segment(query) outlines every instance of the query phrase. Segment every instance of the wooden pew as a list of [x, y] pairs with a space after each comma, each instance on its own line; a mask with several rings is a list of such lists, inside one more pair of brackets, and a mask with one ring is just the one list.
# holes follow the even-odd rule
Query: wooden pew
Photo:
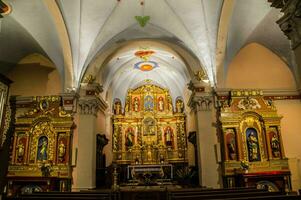
[[109, 191], [108, 192], [94, 191], [85, 191], [81, 192], [41, 192], [29, 194], [24, 194], [17, 197], [11, 198], [7, 198], [10, 199], [23, 200], [36, 199], [47, 199], [66, 200], [68, 199], [73, 200], [83, 199], [86, 200], [94, 200], [98, 199], [103, 200], [113, 200], [118, 199], [118, 196], [116, 196], [116, 193], [113, 193]]
[[[301, 200], [301, 196], [297, 195], [272, 195], [268, 196], [262, 196], [248, 197], [244, 197], [228, 198], [223, 199], [225, 200]], [[213, 200], [221, 200], [219, 199], [210, 199]]]
[[167, 199], [169, 200], [174, 199], [186, 198], [187, 200], [186, 196], [190, 198], [198, 198], [199, 196], [203, 196], [208, 195], [206, 196], [215, 195], [220, 195], [231, 194], [233, 195], [238, 193], [241, 194], [248, 193], [246, 194], [254, 193], [258, 193], [262, 194], [263, 193], [267, 193], [267, 191], [262, 189], [260, 189], [260, 190], [253, 187], [251, 188], [236, 188], [216, 189], [191, 189], [187, 189], [173, 190], [169, 190], [167, 195]]

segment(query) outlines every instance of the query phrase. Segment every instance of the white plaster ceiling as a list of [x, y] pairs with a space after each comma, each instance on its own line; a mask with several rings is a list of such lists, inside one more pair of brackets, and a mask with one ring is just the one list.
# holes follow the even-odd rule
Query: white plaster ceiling
[[[1, 61], [9, 60], [9, 62], [17, 62], [25, 54], [35, 52], [47, 56], [57, 67], [65, 84], [65, 88], [77, 88], [89, 64], [106, 48], [119, 42], [140, 39], [159, 39], [182, 45], [199, 60], [200, 66], [195, 66], [194, 72], [203, 67], [208, 75], [212, 86], [216, 85], [216, 55], [217, 37], [221, 12], [224, 0], [144, 0], [144, 6], [139, 5], [142, 0], [27, 0], [5, 0], [12, 6], [12, 13], [4, 18], [2, 24], [4, 24], [0, 33], [0, 42], [6, 41], [7, 46], [0, 45], [0, 51], [7, 53], [0, 55]], [[276, 51], [281, 57], [286, 59], [288, 64], [293, 65], [290, 50], [284, 52], [283, 47], [289, 47], [289, 43], [274, 23], [279, 11], [275, 11], [271, 14], [270, 4], [264, 0], [236, 0], [228, 29], [228, 36], [224, 66], [226, 70], [229, 63], [241, 48], [249, 42], [259, 42]], [[128, 88], [140, 81], [139, 76], [129, 72], [125, 63], [118, 63], [114, 66], [102, 71], [113, 77], [112, 81], [104, 83], [113, 89], [119, 85], [117, 79], [122, 80], [129, 78], [134, 78], [128, 82]], [[180, 82], [173, 84], [176, 92], [185, 86], [184, 82], [192, 77], [185, 75], [177, 76], [170, 73], [163, 76], [147, 75], [158, 78], [154, 80], [159, 84], [169, 86], [166, 82]], [[182, 64], [174, 64], [175, 61], [164, 59], [159, 53], [156, 58], [162, 64], [162, 70], [174, 72], [179, 74], [183, 72], [185, 68], [174, 67]], [[67, 42], [70, 46], [70, 61], [66, 52], [66, 44], [62, 39], [62, 27], [57, 26], [60, 16], [67, 33]], [[134, 17], [138, 15], [150, 15], [150, 21], [144, 28], [140, 27]], [[278, 33], [273, 35], [273, 39], [269, 39], [268, 35], [277, 29]], [[53, 10], [53, 4], [57, 5], [58, 15]], [[134, 50], [130, 49], [124, 55], [131, 55]], [[65, 81], [66, 74], [72, 77]], [[11, 51], [5, 51], [8, 45]], [[163, 50], [157, 49], [163, 55]], [[261, 29], [264, 24], [265, 32]], [[15, 32], [19, 34], [6, 34]], [[130, 62], [135, 62], [133, 57]], [[66, 67], [66, 63], [72, 67]], [[111, 61], [108, 65], [112, 65]], [[4, 25], [9, 23], [9, 26]]]
[[[219, 16], [222, 4], [221, 0], [200, 1], [196, 0], [183, 1], [175, 0], [146, 0], [144, 6], [140, 6], [140, 1], [135, 0], [103, 1], [58, 0], [59, 4], [65, 19], [70, 34], [71, 40], [76, 42], [71, 48], [81, 47], [78, 51], [73, 51], [74, 56], [73, 59], [76, 77], [77, 82], [81, 77], [79, 72], [86, 68], [89, 63], [105, 44], [119, 35], [118, 39], [126, 40], [134, 38], [151, 38], [168, 38], [181, 41], [198, 57], [210, 77], [211, 81], [213, 81], [214, 72], [213, 68], [214, 64], [215, 45]], [[136, 32], [131, 30], [139, 29], [143, 30], [144, 28], [139, 27], [134, 17], [142, 14], [151, 16], [149, 26], [156, 27], [157, 33], [150, 32], [150, 34], [142, 35], [140, 30]], [[79, 32], [79, 34], [73, 33], [74, 32]]]
[[[183, 96], [183, 92], [190, 79], [190, 75], [186, 66], [178, 54], [167, 47], [161, 46], [151, 46], [157, 43], [147, 43], [137, 43], [137, 45], [130, 45], [123, 48], [118, 51], [102, 69], [101, 78], [103, 81], [104, 90], [106, 91], [112, 87], [112, 99], [117, 98], [121, 99], [123, 102], [125, 99], [126, 93], [129, 88], [134, 88], [150, 80], [152, 84], [158, 85], [164, 88], [169, 88], [173, 101], [179, 96]], [[136, 63], [143, 62], [141, 58], [136, 56], [135, 52], [141, 50], [141, 46], [144, 49], [151, 50], [154, 52], [148, 59], [149, 62], [154, 62], [159, 66], [149, 71], [142, 71], [134, 67]]]

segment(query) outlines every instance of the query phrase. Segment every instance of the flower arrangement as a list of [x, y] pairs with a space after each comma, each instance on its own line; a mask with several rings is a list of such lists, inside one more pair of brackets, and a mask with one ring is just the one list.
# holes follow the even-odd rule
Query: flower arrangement
[[249, 165], [248, 161], [244, 160], [242, 162], [241, 160], [240, 166], [241, 164], [241, 169], [245, 171], [247, 171], [249, 169]]

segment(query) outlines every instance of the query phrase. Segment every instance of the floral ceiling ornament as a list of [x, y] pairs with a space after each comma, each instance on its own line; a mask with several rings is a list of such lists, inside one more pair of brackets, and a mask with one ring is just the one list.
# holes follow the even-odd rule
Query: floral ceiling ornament
[[141, 0], [140, 3], [142, 9], [141, 16], [135, 16], [136, 21], [138, 22], [141, 27], [145, 27], [145, 26], [148, 22], [150, 20], [150, 16], [145, 16], [144, 13], [144, 9], [145, 1], [143, 0]]
[[154, 54], [156, 52], [152, 50], [142, 49], [144, 50], [139, 50], [135, 52], [135, 56], [139, 57], [140, 58], [144, 61], [148, 61], [150, 56]]

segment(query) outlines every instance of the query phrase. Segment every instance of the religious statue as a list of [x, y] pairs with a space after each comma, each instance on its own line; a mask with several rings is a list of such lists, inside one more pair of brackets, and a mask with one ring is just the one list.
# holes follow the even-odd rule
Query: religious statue
[[235, 160], [236, 158], [236, 148], [235, 141], [234, 137], [231, 137], [228, 142], [227, 145], [229, 155], [229, 159], [231, 160]]
[[138, 154], [137, 156], [136, 154], [135, 163], [135, 164], [139, 164], [140, 163], [139, 158]]
[[259, 153], [259, 149], [258, 140], [256, 135], [258, 135], [253, 131], [251, 129], [251, 131], [248, 136], [247, 141], [249, 156], [249, 161], [259, 161], [260, 159]]
[[38, 144], [37, 159], [37, 160], [42, 161], [47, 160], [48, 155], [47, 154], [48, 145], [48, 141], [47, 137], [43, 136], [44, 137], [40, 137]]
[[133, 140], [134, 134], [132, 128], [129, 128], [127, 134], [126, 135], [126, 139], [125, 144], [128, 148], [133, 146]]
[[60, 161], [63, 161], [64, 159], [64, 157], [66, 153], [66, 147], [63, 141], [61, 140], [59, 145], [58, 148], [58, 156]]
[[19, 139], [19, 144], [17, 146], [17, 151], [16, 155], [17, 153], [17, 158], [19, 162], [23, 160], [24, 153], [25, 149], [23, 142], [20, 140]]
[[173, 111], [172, 100], [170, 96], [168, 98], [168, 109], [169, 111]]
[[184, 108], [183, 101], [180, 99], [179, 98], [176, 102], [176, 112], [178, 113], [182, 113], [183, 111], [183, 106]]
[[133, 110], [136, 112], [140, 111], [139, 110], [139, 101], [138, 97], [135, 97], [134, 99], [133, 106]]
[[119, 101], [115, 102], [114, 107], [114, 114], [119, 115], [121, 114], [121, 103], [122, 102]]
[[166, 146], [172, 146], [172, 131], [170, 127], [169, 126], [166, 128], [165, 135], [165, 142]]
[[276, 134], [274, 133], [271, 139], [271, 147], [273, 156], [277, 158], [278, 157], [280, 156], [280, 143], [278, 138]]
[[160, 161], [160, 164], [164, 164], [164, 155], [162, 154], [161, 153], [159, 157]]
[[159, 97], [158, 102], [158, 109], [159, 111], [163, 111], [164, 109], [164, 102], [162, 97]]
[[152, 161], [152, 150], [151, 145], [148, 145], [147, 148], [147, 161], [150, 162]]
[[127, 96], [125, 106], [125, 112], [129, 112], [129, 98]]

